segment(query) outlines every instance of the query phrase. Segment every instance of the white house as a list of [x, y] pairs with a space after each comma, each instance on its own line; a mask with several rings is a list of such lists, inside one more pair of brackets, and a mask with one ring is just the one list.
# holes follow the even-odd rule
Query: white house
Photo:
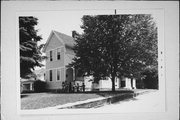
[[[47, 41], [43, 50], [46, 54], [47, 58], [46, 62], [46, 66], [45, 79], [47, 83], [47, 89], [62, 89], [62, 83], [66, 81], [68, 83], [79, 84], [81, 87], [82, 83], [84, 83], [87, 90], [91, 90], [94, 88], [106, 89], [110, 89], [111, 87], [111, 81], [108, 77], [106, 80], [102, 80], [98, 83], [100, 84], [92, 84], [92, 80], [93, 78], [92, 76], [86, 77], [77, 77], [75, 74], [75, 69], [70, 67], [69, 64], [72, 63], [75, 54], [73, 50], [74, 45], [76, 44], [73, 38], [74, 37], [69, 36], [59, 32], [52, 30], [54, 31], [51, 31], [50, 35]], [[126, 78], [122, 80], [121, 80], [118, 78], [117, 77], [115, 82], [117, 90], [119, 88], [125, 87], [123, 88], [131, 88], [131, 84], [130, 80]], [[134, 79], [133, 85], [135, 88], [135, 81]], [[124, 85], [124, 86], [121, 85], [125, 84]]]
[[20, 87], [21, 93], [24, 92], [30, 92], [34, 91], [34, 84], [35, 80], [33, 78], [31, 79], [23, 79], [21, 78], [20, 82], [21, 82], [20, 86], [22, 87]]

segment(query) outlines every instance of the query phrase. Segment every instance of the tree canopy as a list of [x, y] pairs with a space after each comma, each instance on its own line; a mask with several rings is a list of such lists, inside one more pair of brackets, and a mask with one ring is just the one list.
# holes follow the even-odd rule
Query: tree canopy
[[101, 15], [91, 16], [87, 15], [82, 18], [83, 25], [80, 27], [83, 29], [83, 33], [81, 34], [76, 33], [75, 39], [77, 44], [74, 49], [76, 56], [72, 65], [80, 70], [83, 73], [81, 74], [92, 75], [95, 77], [95, 81], [99, 81], [102, 77], [110, 77], [112, 81], [112, 90], [115, 91], [115, 77], [122, 77], [136, 78], [140, 76], [142, 71], [147, 68], [153, 66], [157, 66], [157, 28], [152, 16], [148, 14], [139, 14], [135, 15]]
[[40, 67], [44, 65], [41, 64], [41, 62], [43, 59], [41, 51], [41, 49], [43, 46], [43, 44], [38, 46], [38, 44], [37, 44], [42, 38], [41, 36], [37, 35], [38, 30], [35, 29], [35, 27], [38, 23], [38, 19], [34, 17], [30, 16], [28, 17], [19, 17], [19, 28], [20, 46], [20, 77], [23, 78], [27, 78], [33, 75], [32, 69], [33, 70], [36, 66]]

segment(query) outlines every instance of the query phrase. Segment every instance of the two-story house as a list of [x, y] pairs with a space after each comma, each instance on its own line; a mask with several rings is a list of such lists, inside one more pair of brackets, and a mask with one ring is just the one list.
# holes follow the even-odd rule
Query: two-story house
[[69, 36], [62, 33], [60, 33], [56, 31], [51, 31], [50, 35], [47, 41], [43, 50], [46, 54], [47, 57], [46, 64], [45, 80], [46, 80], [48, 86], [46, 87], [49, 89], [61, 89], [62, 87], [62, 82], [67, 81], [67, 82], [71, 82], [73, 81], [75, 76], [74, 73], [75, 73], [73, 69], [68, 66], [70, 62], [71, 63], [74, 56], [75, 55], [72, 49], [75, 43], [75, 42], [72, 37]]
[[[46, 66], [45, 79], [47, 83], [47, 89], [61, 89], [62, 87], [62, 83], [66, 81], [67, 82], [79, 83], [80, 86], [84, 81], [87, 90], [88, 89], [90, 90], [95, 87], [97, 88], [104, 89], [112, 88], [111, 87], [111, 81], [108, 77], [106, 80], [100, 80], [99, 84], [92, 84], [92, 81], [89, 79], [92, 79], [92, 76], [80, 78], [81, 77], [76, 77], [74, 68], [72, 68], [68, 65], [73, 62], [72, 61], [75, 55], [74, 51], [73, 50], [74, 45], [76, 44], [73, 38], [74, 37], [72, 37], [56, 31], [51, 31], [50, 35], [47, 41], [43, 50], [46, 54], [47, 58], [46, 62]], [[116, 78], [115, 85], [116, 83], [116, 88], [120, 88], [122, 87], [127, 88], [131, 88], [131, 86], [130, 82], [128, 78], [121, 80], [118, 78]], [[133, 81], [133, 86], [135, 89], [135, 81]]]

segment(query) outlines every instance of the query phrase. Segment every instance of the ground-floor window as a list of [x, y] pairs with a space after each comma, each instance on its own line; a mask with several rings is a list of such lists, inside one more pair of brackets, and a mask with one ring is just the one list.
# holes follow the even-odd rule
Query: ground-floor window
[[52, 81], [52, 70], [48, 71], [50, 72], [50, 79], [48, 80]]
[[121, 81], [121, 87], [125, 87], [125, 81]]
[[59, 69], [57, 69], [57, 80], [60, 80], [60, 74], [61, 70]]

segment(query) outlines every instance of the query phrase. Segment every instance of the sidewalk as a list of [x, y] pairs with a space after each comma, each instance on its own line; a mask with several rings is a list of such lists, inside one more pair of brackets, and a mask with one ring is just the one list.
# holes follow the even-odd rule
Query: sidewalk
[[95, 108], [106, 105], [106, 104], [110, 104], [118, 102], [123, 100], [132, 98], [137, 96], [138, 95], [146, 93], [152, 91], [150, 90], [134, 90], [134, 93], [125, 93], [114, 96], [104, 97], [102, 97], [90, 99], [83, 101], [79, 101], [71, 103], [66, 103], [68, 104], [59, 105], [54, 107], [42, 108], [45, 109], [68, 109], [72, 108], [70, 109], [81, 108]]
[[142, 95], [138, 95], [137, 97], [121, 101], [114, 104], [107, 105], [97, 108], [92, 108], [95, 113], [98, 112], [102, 111], [106, 111], [107, 113], [111, 113], [113, 111], [115, 113], [121, 112], [126, 113], [133, 112], [131, 113], [138, 112], [165, 112], [165, 105], [164, 101], [165, 101], [161, 96], [161, 95], [160, 91], [156, 90], [158, 91], [151, 91], [147, 93]]

